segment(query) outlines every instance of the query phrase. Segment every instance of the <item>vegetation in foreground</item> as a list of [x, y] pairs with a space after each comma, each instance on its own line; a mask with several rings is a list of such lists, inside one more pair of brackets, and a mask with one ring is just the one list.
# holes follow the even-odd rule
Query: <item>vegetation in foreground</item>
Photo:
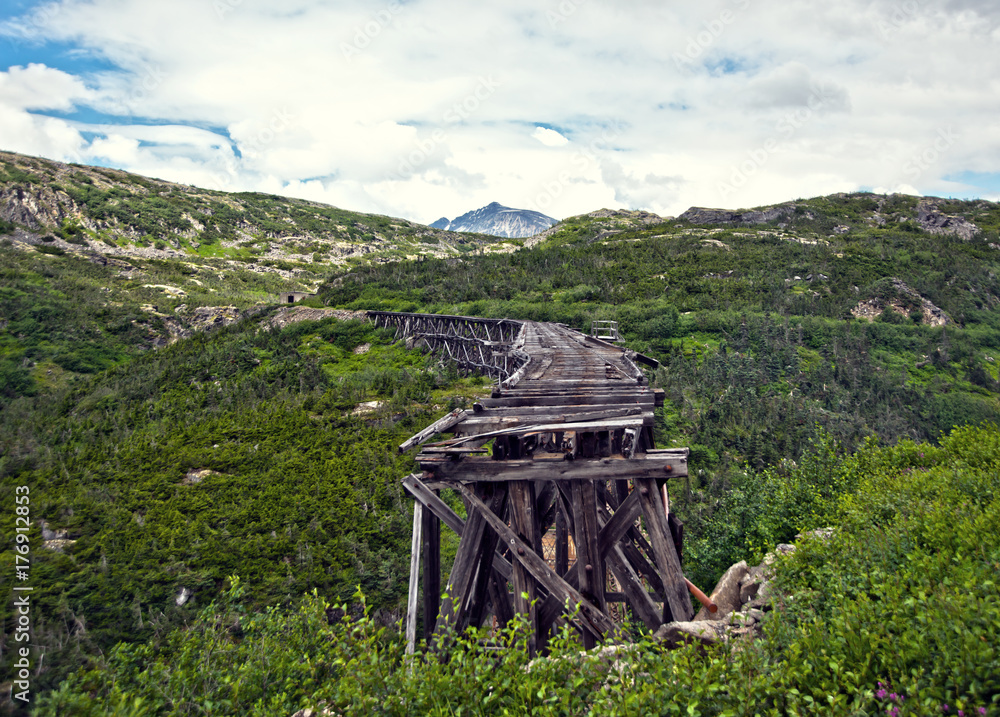
[[326, 704], [335, 714], [440, 715], [874, 715], [1000, 715], [1000, 428], [987, 426], [956, 429], [937, 446], [904, 441], [890, 448], [868, 444], [852, 455], [840, 456], [821, 449], [787, 473], [763, 472], [743, 488], [760, 509], [742, 531], [749, 541], [755, 533], [837, 524], [832, 540], [803, 540], [795, 554], [776, 563], [781, 594], [759, 640], [734, 642], [702, 652], [693, 647], [668, 652], [649, 638], [614, 653], [583, 653], [572, 632], [561, 632], [548, 657], [531, 660], [525, 652], [522, 626], [513, 624], [501, 636], [506, 652], [483, 649], [475, 634], [461, 635], [443, 651], [406, 659], [400, 633], [342, 608], [331, 617], [327, 601], [314, 591], [294, 610], [245, 611], [240, 579], [233, 577], [223, 598], [206, 608], [188, 629], [175, 630], [143, 645], [121, 644], [91, 670], [81, 671], [41, 701], [37, 715], [145, 715], [150, 714], [277, 715]]
[[[394, 708], [454, 710], [461, 691], [487, 666], [499, 681], [468, 698], [483, 710], [607, 711], [595, 667], [581, 676], [553, 666], [549, 687], [515, 684], [524, 655], [496, 665], [470, 645], [456, 650], [444, 675], [432, 662], [401, 672], [393, 621], [402, 613], [410, 510], [397, 481], [411, 466], [394, 451], [397, 443], [483, 387], [365, 327], [331, 321], [269, 329], [267, 311], [229, 328], [164, 345], [187, 310], [227, 303], [246, 309], [287, 287], [280, 273], [252, 272], [212, 253], [255, 254], [258, 267], [289, 272], [227, 237], [201, 242], [165, 221], [156, 225], [184, 241], [185, 261], [144, 257], [101, 263], [102, 240], [69, 223], [26, 252], [0, 238], [0, 496], [24, 481], [33, 485], [33, 516], [73, 541], [60, 552], [35, 550], [32, 571], [40, 590], [35, 626], [44, 661], [32, 687], [71, 700], [94, 689], [98, 706], [126, 714], [140, 698], [150, 714], [234, 703], [233, 712], [311, 703], [313, 688], [286, 665], [312, 665], [331, 678], [343, 667], [320, 659], [332, 638], [358, 648], [341, 659], [361, 676], [356, 686]], [[841, 454], [900, 456], [929, 492], [950, 490], [958, 458], [969, 463], [975, 493], [994, 471], [965, 456], [937, 454], [931, 444], [954, 425], [1000, 420], [998, 209], [989, 203], [957, 202], [941, 207], [976, 222], [982, 231], [972, 238], [926, 233], [915, 220], [917, 199], [856, 195], [805, 200], [781, 221], [755, 227], [646, 224], [643, 217], [568, 219], [544, 244], [509, 255], [388, 263], [333, 276], [320, 295], [327, 305], [556, 320], [586, 329], [592, 319], [617, 319], [629, 345], [663, 361], [654, 379], [668, 394], [657, 423], [658, 442], [692, 447], [691, 476], [674, 489], [674, 506], [686, 522], [685, 569], [697, 585], [710, 586], [730, 563], [761, 554], [806, 527], [842, 524], [855, 531], [799, 571], [795, 590], [824, 585], [823, 565], [855, 582], [788, 601], [767, 643], [736, 657], [718, 653], [700, 667], [652, 648], [633, 666], [642, 699], [671, 701], [643, 676], [702, 675], [714, 689], [707, 697], [690, 681], [677, 689], [677, 704], [712, 714], [744, 702], [766, 710], [821, 712], [795, 694], [859, 700], [857, 714], [901, 707], [878, 697], [880, 680], [918, 714], [912, 695], [943, 696], [951, 710], [992, 707], [995, 669], [974, 649], [993, 642], [996, 594], [988, 592], [985, 553], [956, 548], [944, 567], [924, 544], [886, 531], [905, 517], [911, 533], [938, 513], [913, 511], [894, 485], [870, 491], [883, 507], [870, 529], [852, 528], [846, 502], [871, 477]], [[844, 619], [822, 595], [844, 595], [843, 606], [890, 590], [904, 579], [914, 625], [922, 625], [923, 603], [941, 594], [956, 637], [925, 644], [890, 620], [888, 633], [855, 618], [849, 623], [884, 637], [863, 670], [836, 658], [823, 664], [817, 634], [838, 645]], [[370, 610], [368, 622], [349, 604], [350, 623], [335, 623], [296, 644], [290, 621], [319, 618], [321, 602], [348, 603], [360, 584]], [[160, 659], [205, 667], [200, 687], [180, 669], [175, 694], [137, 674]], [[975, 680], [957, 683], [927, 667], [941, 656], [946, 666], [968, 633]], [[350, 706], [354, 687], [323, 677], [316, 698]], [[889, 565], [844, 563], [869, 545], [887, 545]], [[948, 584], [977, 597], [984, 612], [963, 612]], [[127, 198], [106, 196], [110, 176], [93, 178], [105, 212]], [[928, 326], [921, 296], [952, 320], [945, 326]], [[146, 187], [135, 185], [126, 204], [144, 217]], [[864, 301], [882, 309], [869, 323], [850, 313]], [[903, 637], [915, 646], [905, 667], [892, 662]], [[904, 447], [919, 448], [940, 463], [918, 463]], [[296, 657], [258, 636], [302, 647]], [[83, 668], [91, 675], [58, 688], [61, 679]], [[315, 260], [294, 275], [317, 279]], [[987, 454], [995, 435], [973, 435]], [[223, 629], [235, 614], [250, 629]], [[130, 251], [146, 252], [141, 236], [131, 236]], [[105, 680], [111, 675], [123, 685], [119, 698]], [[47, 708], [72, 715], [69, 700]], [[0, 221], [0, 234], [24, 229]], [[276, 656], [256, 672], [259, 654]], [[800, 677], [796, 659], [817, 679]], [[136, 655], [131, 668], [114, 655]], [[909, 577], [920, 568], [937, 579]], [[40, 546], [40, 522], [30, 539]]]

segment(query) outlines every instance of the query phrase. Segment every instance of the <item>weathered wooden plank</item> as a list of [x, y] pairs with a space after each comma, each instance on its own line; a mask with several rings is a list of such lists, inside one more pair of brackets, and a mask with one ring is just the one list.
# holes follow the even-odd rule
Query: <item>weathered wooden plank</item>
[[439, 626], [454, 624], [458, 630], [463, 630], [469, 623], [470, 613], [480, 608], [486, 592], [484, 581], [481, 592], [474, 591], [483, 561], [492, 562], [496, 544], [491, 535], [492, 530], [483, 510], [495, 518], [497, 513], [504, 513], [503, 509], [507, 502], [507, 486], [502, 484], [484, 484], [476, 488], [483, 496], [476, 496], [467, 490], [462, 492], [476, 499], [476, 504], [469, 506], [469, 516], [449, 578], [446, 598], [439, 621]]
[[[626, 417], [606, 419], [599, 421], [574, 422], [520, 425], [498, 431], [478, 433], [474, 435], [476, 439], [487, 439], [502, 436], [526, 436], [544, 433], [576, 431], [581, 432], [589, 432], [640, 428], [644, 422], [638, 417], [626, 416]], [[458, 446], [468, 441], [472, 437], [462, 437], [434, 443], [431, 448]]]
[[[604, 579], [603, 562], [600, 558], [598, 543], [597, 510], [595, 487], [591, 481], [574, 481], [570, 486], [573, 516], [573, 535], [577, 555], [576, 564], [577, 584], [582, 595], [596, 605], [603, 613], [606, 609], [604, 598]], [[584, 634], [584, 646], [587, 650], [593, 646], [593, 635]]]
[[581, 480], [660, 478], [666, 475], [683, 476], [687, 474], [687, 462], [685, 458], [670, 455], [664, 456], [641, 454], [632, 460], [612, 457], [587, 459], [563, 460], [549, 454], [541, 454], [530, 460], [516, 460], [500, 461], [469, 459], [458, 461], [421, 459], [420, 464], [423, 469], [433, 474], [433, 479], [440, 481], [489, 481], [552, 480], [556, 481]]
[[661, 617], [652, 598], [643, 586], [640, 578], [625, 556], [621, 546], [615, 545], [608, 554], [607, 559], [608, 566], [618, 582], [622, 587], [625, 597], [630, 607], [649, 630], [654, 631], [662, 624]]
[[466, 486], [462, 485], [461, 490], [471, 505], [477, 509], [500, 535], [512, 552], [514, 559], [522, 563], [529, 571], [561, 605], [579, 606], [579, 615], [581, 619], [581, 626], [597, 636], [603, 636], [608, 633], [615, 633], [617, 628], [611, 619], [583, 597], [580, 593], [565, 580], [554, 573], [541, 556], [537, 555], [502, 519], [489, 512], [488, 507], [471, 492]]
[[[477, 573], [473, 595], [469, 605], [468, 613], [461, 616], [457, 624], [458, 630], [464, 630], [470, 623], [479, 628], [485, 615], [490, 591], [491, 580], [494, 576], [493, 563], [496, 558], [496, 553], [499, 537], [494, 530], [487, 528], [484, 533], [482, 551]], [[506, 486], [500, 486], [490, 505], [491, 509], [502, 517], [505, 513], [510, 496]], [[489, 484], [482, 486], [485, 498], [489, 491]]]
[[[491, 398], [482, 398], [479, 403], [485, 408], [499, 408], [526, 407], [535, 408], [568, 405], [582, 405], [593, 406], [628, 403], [642, 406], [646, 405], [654, 406], [654, 395], [650, 392], [637, 392], [632, 396], [626, 399], [622, 396], [608, 395], [577, 395], [567, 391], [568, 395], [534, 396], [521, 398], [517, 396], [504, 397], [495, 399]], [[567, 403], [567, 398], [573, 398], [571, 402]]]
[[491, 400], [503, 398], [559, 396], [560, 395], [583, 396], [588, 397], [606, 395], [625, 396], [630, 397], [652, 394], [655, 404], [656, 391], [630, 383], [624, 383], [620, 380], [609, 380], [602, 383], [594, 383], [582, 385], [578, 382], [571, 384], [547, 386], [533, 385], [529, 382], [524, 382], [515, 389], [501, 390], [494, 390], [491, 395]]
[[[532, 482], [514, 482], [509, 484], [511, 528], [525, 544], [531, 546], [531, 550], [538, 556], [541, 552], [541, 537], [538, 522], [535, 488]], [[515, 611], [527, 617], [533, 633], [528, 642], [529, 653], [533, 655], [540, 646], [538, 625], [537, 604], [538, 591], [536, 581], [524, 563], [514, 559], [512, 579], [514, 594], [514, 605]]]
[[628, 533], [641, 513], [642, 509], [639, 499], [638, 491], [632, 491], [601, 529], [598, 541], [599, 554], [603, 557]]
[[466, 412], [461, 409], [456, 409], [405, 441], [399, 447], [399, 452], [404, 453], [408, 450], [424, 442], [436, 434], [445, 431], [459, 423], [465, 418]]
[[[423, 589], [424, 603], [423, 608], [425, 641], [429, 642], [440, 610], [441, 580], [440, 549], [440, 538], [441, 520], [429, 510], [423, 508], [422, 513], [423, 563]], [[416, 505], [423, 507], [418, 501]]]
[[556, 506], [555, 537], [555, 572], [560, 575], [565, 575], [568, 569], [568, 532], [566, 516], [560, 500], [557, 495]]
[[418, 595], [422, 521], [423, 506], [418, 502], [414, 504], [413, 524], [411, 546], [411, 560], [409, 590], [407, 606], [406, 631], [406, 654], [412, 655], [415, 651], [417, 618], [417, 601]]
[[403, 486], [415, 499], [426, 507], [458, 535], [462, 536], [465, 526], [465, 521], [459, 516], [437, 495], [424, 484], [418, 474], [411, 474], [402, 480]]
[[478, 564], [482, 556], [483, 537], [487, 524], [481, 510], [471, 510], [458, 548], [445, 591], [446, 595], [442, 605], [435, 632], [442, 632], [448, 624], [456, 624], [467, 613], [471, 592], [477, 572]]
[[[496, 618], [499, 626], [504, 627], [514, 618], [515, 614], [513, 608], [511, 595], [507, 591], [507, 584], [506, 580], [502, 580], [498, 577], [498, 573], [495, 569], [490, 577], [489, 590], [490, 600], [493, 614]], [[495, 561], [497, 557], [495, 554]]]
[[670, 532], [666, 516], [655, 481], [650, 479], [641, 479], [636, 482], [651, 544], [659, 573], [663, 581], [665, 595], [664, 610], [664, 621], [672, 620], [687, 621], [693, 617], [693, 611], [682, 570]]
[[487, 418], [514, 417], [525, 417], [537, 414], [547, 414], [570, 415], [581, 413], [611, 411], [617, 409], [639, 408], [642, 413], [652, 413], [655, 407], [649, 403], [637, 404], [631, 400], [619, 400], [602, 406], [574, 403], [572, 396], [564, 395], [562, 403], [548, 406], [492, 407], [488, 408], [477, 402], [473, 404], [474, 417]]

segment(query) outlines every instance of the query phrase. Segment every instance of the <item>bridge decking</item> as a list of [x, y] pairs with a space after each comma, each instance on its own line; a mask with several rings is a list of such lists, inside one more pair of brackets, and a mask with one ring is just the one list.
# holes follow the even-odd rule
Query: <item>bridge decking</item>
[[[687, 474], [687, 449], [655, 450], [653, 440], [654, 407], [662, 403], [662, 394], [650, 388], [637, 363], [656, 364], [650, 359], [556, 324], [373, 312], [372, 319], [456, 361], [461, 368], [486, 372], [498, 380], [492, 395], [465, 411], [454, 411], [400, 446], [403, 451], [423, 443], [416, 460], [421, 470], [402, 482], [416, 500], [408, 627], [411, 644], [415, 641], [419, 564], [423, 553], [424, 635], [428, 642], [447, 626], [479, 626], [490, 613], [502, 624], [519, 612], [527, 616], [533, 628], [533, 649], [542, 649], [554, 625], [570, 619], [588, 645], [618, 634], [607, 603], [622, 600], [651, 630], [670, 620], [689, 620], [693, 613], [681, 567], [682, 527], [668, 511], [666, 480]], [[440, 603], [440, 522], [462, 536]], [[462, 520], [436, 494], [443, 487], [461, 493], [469, 518]], [[547, 534], [555, 543], [555, 561], [544, 560], [543, 538]], [[453, 438], [425, 444], [434, 435], [446, 432]], [[569, 561], [569, 540], [575, 549], [575, 560]]]

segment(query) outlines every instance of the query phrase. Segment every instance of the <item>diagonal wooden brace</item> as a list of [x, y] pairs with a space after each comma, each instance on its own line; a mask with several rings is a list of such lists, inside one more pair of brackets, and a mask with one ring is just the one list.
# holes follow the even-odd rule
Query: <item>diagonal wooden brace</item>
[[537, 555], [531, 546], [526, 543], [499, 517], [465, 485], [459, 485], [460, 489], [469, 503], [500, 536], [501, 540], [511, 549], [512, 555], [561, 605], [578, 606], [581, 625], [597, 637], [602, 638], [608, 633], [615, 634], [618, 629], [610, 617], [586, 600], [580, 592], [552, 570], [541, 556]]
[[664, 586], [665, 600], [664, 607], [665, 617], [675, 621], [690, 621], [694, 613], [680, 563], [669, 528], [667, 518], [656, 482], [652, 479], [639, 479], [635, 481], [647, 527], [657, 567]]

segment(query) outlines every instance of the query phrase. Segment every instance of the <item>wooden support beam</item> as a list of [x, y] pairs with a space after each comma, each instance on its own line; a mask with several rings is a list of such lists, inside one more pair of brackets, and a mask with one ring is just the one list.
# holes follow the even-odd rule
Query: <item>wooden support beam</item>
[[[594, 483], [590, 481], [575, 481], [570, 484], [571, 504], [573, 519], [573, 534], [577, 557], [575, 564], [576, 568], [577, 584], [582, 595], [604, 612], [606, 608], [604, 597], [604, 571], [598, 545], [598, 535], [596, 493]], [[585, 632], [584, 637], [585, 650], [594, 647], [594, 635]]]
[[[470, 503], [469, 515], [449, 578], [446, 590], [447, 598], [444, 602], [436, 631], [441, 631], [447, 624], [455, 625], [459, 631], [468, 625], [470, 611], [474, 610], [473, 593], [480, 564], [484, 557], [485, 548], [496, 543], [489, 541], [490, 518], [502, 520], [496, 516], [496, 510], [502, 513], [507, 499], [507, 485], [482, 485], [480, 489], [489, 504], [463, 487], [463, 492]], [[485, 559], [492, 561], [495, 550], [491, 550]]]
[[[477, 437], [484, 434], [520, 428], [528, 430], [539, 424], [559, 424], [635, 416], [644, 425], [654, 425], [656, 416], [650, 411], [645, 412], [637, 408], [630, 409], [617, 409], [606, 414], [599, 413], [565, 414], [546, 414], [526, 417], [516, 416], [498, 417], [489, 412], [483, 413], [467, 419], [455, 426], [456, 437]], [[425, 444], [424, 451], [428, 450], [429, 444]]]
[[[567, 396], [563, 395], [520, 397], [514, 395], [495, 399], [489, 398], [484, 398], [479, 402], [486, 408], [532, 407], [536, 408], [566, 405]], [[594, 395], [572, 396], [576, 405], [598, 406], [602, 405], [627, 403], [633, 405], [654, 407], [654, 395], [650, 392], [637, 392], [626, 399], [622, 396]]]
[[417, 621], [417, 603], [419, 584], [420, 552], [421, 546], [422, 514], [423, 508], [420, 503], [415, 503], [414, 508], [411, 547], [411, 559], [409, 588], [406, 623], [406, 654], [411, 655], [415, 652]]
[[[541, 539], [536, 500], [535, 487], [532, 482], [518, 481], [509, 484], [511, 528], [525, 544], [529, 545], [534, 554], [541, 556]], [[529, 653], [534, 655], [541, 646], [536, 601], [538, 597], [537, 584], [530, 571], [519, 559], [515, 559], [513, 565], [514, 611], [527, 616], [533, 634], [528, 640]]]
[[578, 606], [582, 627], [599, 638], [609, 633], [616, 633], [617, 627], [610, 618], [582, 596], [579, 591], [549, 568], [543, 558], [535, 553], [503, 520], [491, 512], [488, 507], [465, 486], [461, 484], [460, 488], [470, 504], [480, 512], [511, 550], [515, 560], [522, 563], [535, 578], [560, 605]]
[[660, 615], [652, 598], [643, 586], [641, 579], [626, 557], [621, 546], [615, 544], [607, 556], [607, 563], [617, 581], [622, 587], [627, 602], [637, 616], [646, 626], [649, 630], [654, 631], [662, 624]]
[[[494, 530], [487, 528], [484, 534], [480, 560], [475, 581], [474, 591], [468, 612], [457, 625], [459, 630], [463, 630], [471, 624], [479, 628], [486, 613], [488, 597], [491, 593], [491, 580], [496, 576], [492, 565], [495, 559], [499, 537]], [[505, 496], [501, 497], [500, 502], [494, 501], [495, 510], [502, 517], [505, 513], [506, 503], [510, 497], [509, 489]], [[488, 496], [490, 492], [488, 483], [478, 489], [484, 496]]]
[[[424, 604], [423, 609], [425, 642], [430, 641], [440, 608], [441, 583], [440, 545], [441, 520], [429, 510], [422, 509], [422, 533], [424, 558], [423, 575], [423, 588]], [[417, 501], [416, 506], [424, 507]]]
[[655, 480], [647, 479], [640, 479], [635, 483], [640, 496], [640, 500], [658, 570], [663, 581], [665, 595], [664, 610], [664, 623], [671, 620], [688, 621], [693, 617], [693, 611], [683, 573], [671, 535], [658, 488]]
[[[456, 533], [461, 538], [464, 533], [466, 522], [459, 516], [419, 478], [418, 474], [412, 474], [403, 479], [402, 484], [412, 496]], [[501, 552], [494, 557], [494, 568], [504, 580], [508, 579], [512, 572], [511, 563], [505, 559]], [[447, 488], [455, 488], [451, 484]]]
[[598, 406], [576, 402], [574, 396], [563, 393], [560, 404], [545, 406], [497, 407], [486, 407], [480, 402], [475, 402], [472, 407], [474, 414], [482, 418], [499, 418], [512, 417], [527, 419], [532, 416], [549, 414], [564, 415], [570, 415], [582, 413], [611, 411], [621, 409], [639, 408], [642, 414], [652, 413], [655, 407], [651, 404], [638, 404], [630, 400], [620, 399], [608, 404]]
[[568, 569], [568, 527], [565, 512], [557, 495], [556, 506], [555, 535], [555, 572], [560, 575], [565, 575]]
[[445, 431], [459, 423], [465, 418], [466, 412], [461, 409], [456, 409], [402, 443], [399, 447], [399, 452], [404, 453], [414, 447], [426, 441], [436, 434]]
[[[486, 439], [509, 435], [520, 436], [526, 436], [561, 431], [594, 432], [601, 431], [633, 429], [639, 430], [644, 422], [640, 416], [624, 416], [619, 418], [612, 418], [599, 421], [574, 421], [568, 422], [523, 424], [496, 431], [476, 433], [474, 437], [478, 439]], [[431, 447], [457, 446], [468, 442], [473, 436], [450, 439], [434, 443]]]
[[441, 481], [493, 481], [504, 482], [520, 480], [543, 480], [564, 481], [585, 480], [659, 478], [667, 476], [683, 476], [687, 474], [687, 459], [671, 455], [639, 454], [632, 460], [611, 457], [606, 458], [567, 460], [548, 458], [544, 455], [537, 456], [532, 460], [517, 460], [501, 461], [469, 459], [453, 461], [443, 457], [437, 460], [428, 457], [419, 461], [422, 468], [433, 474], [433, 479]]
[[[600, 533], [598, 543], [599, 552], [602, 557], [606, 556], [611, 550], [633, 527], [635, 522], [642, 512], [638, 491], [632, 491], [618, 508], [609, 520], [603, 523]], [[601, 511], [597, 514], [602, 518], [606, 511]]]

